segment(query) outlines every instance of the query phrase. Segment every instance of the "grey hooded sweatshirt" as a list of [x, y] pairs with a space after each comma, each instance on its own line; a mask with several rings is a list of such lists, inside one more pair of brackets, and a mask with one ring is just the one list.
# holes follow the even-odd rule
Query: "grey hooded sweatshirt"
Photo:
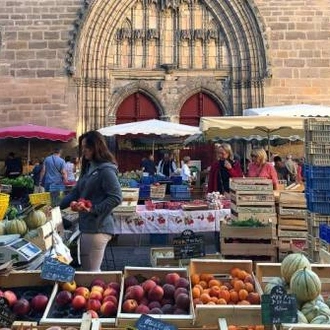
[[117, 167], [113, 164], [108, 162], [106, 163], [92, 163], [91, 169], [87, 173], [80, 177], [75, 187], [70, 194], [63, 199], [60, 206], [61, 209], [68, 207], [72, 201], [77, 201], [80, 197], [91, 201], [93, 206], [92, 207], [91, 212], [79, 212], [79, 230], [83, 233], [99, 233], [114, 234], [114, 218], [112, 212], [112, 210], [122, 202], [122, 198], [121, 187], [117, 175]]

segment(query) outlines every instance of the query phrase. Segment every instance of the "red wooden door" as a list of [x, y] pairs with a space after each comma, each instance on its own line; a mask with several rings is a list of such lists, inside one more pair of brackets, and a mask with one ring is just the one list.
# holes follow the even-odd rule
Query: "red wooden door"
[[[129, 96], [122, 102], [118, 108], [116, 118], [116, 124], [120, 124], [159, 118], [159, 112], [156, 105], [154, 103], [149, 97], [142, 93], [137, 92]], [[119, 150], [117, 147], [116, 156], [119, 167], [119, 171], [122, 172], [140, 169], [140, 165], [142, 158], [150, 154], [150, 150]], [[117, 137], [118, 144], [120, 144], [120, 140], [126, 139], [123, 137]]]
[[[223, 116], [223, 111], [220, 106], [213, 98], [206, 94], [202, 92], [192, 95], [185, 103], [184, 103], [180, 112], [180, 123], [193, 126], [199, 126], [200, 117], [205, 116]], [[185, 149], [180, 152], [180, 157], [181, 159], [185, 156], [188, 155], [193, 159], [202, 161], [202, 169], [204, 169], [211, 165], [214, 160], [214, 152], [213, 143], [209, 142], [209, 143], [196, 144], [189, 147], [189, 149]]]

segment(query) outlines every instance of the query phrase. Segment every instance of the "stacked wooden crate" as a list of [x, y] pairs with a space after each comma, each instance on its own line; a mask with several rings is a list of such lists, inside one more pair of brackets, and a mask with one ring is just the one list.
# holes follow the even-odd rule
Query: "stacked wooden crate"
[[[224, 222], [221, 224], [220, 239], [221, 254], [226, 258], [232, 259], [237, 257], [251, 259], [258, 262], [262, 260], [275, 261], [277, 258], [276, 216], [275, 203], [272, 181], [267, 179], [253, 178], [239, 179], [232, 179], [230, 183], [231, 195], [231, 201], [232, 221], [228, 223]], [[237, 226], [237, 222], [241, 224], [245, 221], [251, 222], [259, 222], [261, 226]]]
[[308, 212], [307, 216], [308, 228], [310, 228], [308, 239], [308, 254], [310, 259], [315, 262], [319, 262], [319, 250], [323, 243], [327, 250], [330, 242], [330, 235], [327, 234], [330, 220], [330, 133], [330, 117], [324, 118], [309, 118], [304, 120], [305, 136], [305, 149], [306, 163], [304, 167], [305, 185], [305, 192]]
[[307, 247], [307, 226], [306, 219], [307, 209], [305, 195], [300, 192], [290, 192], [282, 191], [279, 196], [278, 215], [278, 234], [279, 262], [289, 253], [292, 252], [292, 246], [295, 246], [299, 249], [304, 250], [305, 246]]

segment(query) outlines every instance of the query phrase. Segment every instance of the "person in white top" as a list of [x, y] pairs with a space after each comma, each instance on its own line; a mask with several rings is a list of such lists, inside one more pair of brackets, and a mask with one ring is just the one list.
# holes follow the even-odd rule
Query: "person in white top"
[[190, 158], [189, 156], [185, 156], [183, 159], [183, 164], [181, 169], [181, 173], [182, 181], [185, 183], [190, 183], [192, 181], [191, 172], [190, 167], [189, 169]]
[[66, 156], [65, 159], [65, 169], [67, 173], [67, 181], [71, 182], [75, 181], [75, 166], [71, 160], [71, 158], [70, 156]]

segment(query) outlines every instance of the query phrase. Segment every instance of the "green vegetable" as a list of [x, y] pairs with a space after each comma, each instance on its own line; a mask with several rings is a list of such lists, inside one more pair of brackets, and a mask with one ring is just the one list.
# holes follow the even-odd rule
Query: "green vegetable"
[[6, 216], [8, 219], [9, 220], [15, 219], [17, 216], [19, 212], [18, 212], [17, 208], [13, 206], [9, 206], [9, 208], [7, 210], [5, 218]]
[[17, 187], [26, 188], [30, 190], [33, 190], [34, 186], [34, 183], [32, 177], [28, 176], [20, 176], [16, 178], [5, 178], [1, 179], [1, 184], [11, 185], [13, 187]]
[[259, 220], [251, 217], [252, 218], [250, 218], [246, 220], [232, 220], [230, 224], [231, 226], [246, 227], [265, 227], [266, 225]]

